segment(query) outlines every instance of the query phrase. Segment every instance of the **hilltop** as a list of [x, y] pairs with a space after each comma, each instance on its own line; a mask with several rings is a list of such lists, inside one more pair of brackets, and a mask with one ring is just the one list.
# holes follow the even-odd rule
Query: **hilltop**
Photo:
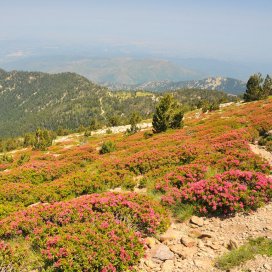
[[[57, 140], [47, 151], [35, 151], [27, 149], [7, 154], [2, 159], [0, 177], [0, 257], [13, 266], [15, 271], [42, 269], [46, 271], [70, 271], [68, 269], [92, 271], [125, 271], [140, 267], [146, 271], [170, 271], [174, 269], [181, 271], [219, 271], [217, 258], [246, 243], [249, 237], [256, 239], [254, 243], [263, 243], [271, 251], [271, 217], [267, 216], [271, 210], [271, 204], [266, 206], [271, 200], [272, 192], [271, 165], [252, 151], [251, 144], [257, 145], [257, 141], [268, 148], [271, 141], [269, 134], [272, 128], [272, 99], [255, 102], [231, 104], [211, 113], [203, 113], [200, 109], [185, 114], [184, 128], [153, 135], [150, 131], [142, 131], [129, 136], [122, 133], [90, 136], [75, 135]], [[99, 152], [103, 143], [114, 142], [116, 149], [104, 154]], [[255, 267], [269, 267], [269, 257], [261, 257]], [[147, 248], [143, 245], [148, 245], [148, 259], [143, 258]], [[215, 229], [222, 235], [217, 235]]]

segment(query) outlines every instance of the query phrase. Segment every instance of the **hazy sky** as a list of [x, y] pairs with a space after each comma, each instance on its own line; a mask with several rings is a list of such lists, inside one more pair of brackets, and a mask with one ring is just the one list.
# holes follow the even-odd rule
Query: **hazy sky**
[[217, 58], [227, 60], [245, 60], [250, 59], [255, 61], [272, 60], [272, 0], [172, 0], [54, 0], [0, 0], [0, 43], [6, 40], [37, 40], [49, 45], [59, 44], [88, 44], [104, 43], [110, 46], [134, 46], [159, 53], [187, 57]]

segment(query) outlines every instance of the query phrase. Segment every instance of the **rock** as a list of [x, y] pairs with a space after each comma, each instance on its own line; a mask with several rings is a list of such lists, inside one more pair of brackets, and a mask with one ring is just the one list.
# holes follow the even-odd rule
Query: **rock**
[[199, 238], [202, 234], [199, 230], [193, 229], [195, 230], [191, 230], [188, 234], [189, 237], [194, 238]]
[[196, 245], [196, 242], [192, 239], [188, 237], [184, 236], [182, 237], [181, 237], [180, 241], [184, 246], [188, 247], [192, 247]]
[[213, 235], [207, 232], [203, 232], [203, 233], [200, 231], [196, 229], [192, 229], [194, 230], [191, 230], [188, 234], [189, 237], [194, 238], [204, 239], [207, 238], [212, 238], [213, 236]]
[[200, 227], [204, 225], [204, 221], [203, 218], [198, 217], [196, 216], [192, 216], [190, 220], [191, 223], [195, 225], [200, 226]]
[[160, 245], [156, 245], [152, 251], [152, 253], [151, 254], [154, 259], [158, 259], [162, 261], [168, 260], [172, 260], [174, 257], [174, 255], [167, 246], [163, 244], [158, 244]]
[[173, 252], [183, 259], [191, 258], [197, 251], [197, 249], [196, 247], [192, 247], [190, 248], [180, 244], [175, 244], [177, 245], [172, 245], [170, 248]]
[[146, 243], [149, 248], [153, 248], [156, 244], [156, 239], [152, 237], [147, 237], [146, 239]]
[[134, 188], [134, 192], [141, 194], [146, 194], [147, 190], [146, 188]]
[[231, 250], [238, 248], [238, 244], [236, 240], [232, 239], [230, 239], [229, 244], [228, 242], [227, 248]]
[[157, 266], [152, 260], [145, 260], [144, 262], [147, 267], [154, 268]]
[[27, 207], [34, 207], [39, 205], [43, 203], [40, 202], [39, 202], [32, 204]]
[[177, 244], [170, 246], [171, 251], [180, 256], [182, 256], [183, 253], [185, 249], [185, 246], [184, 246], [180, 244]]
[[211, 249], [218, 250], [220, 247], [217, 243], [208, 241], [206, 244], [206, 246], [210, 247]]
[[[263, 266], [266, 270], [271, 271], [272, 271], [272, 269], [270, 265], [268, 264], [264, 264]], [[272, 131], [271, 130], [271, 132], [272, 132]]]
[[207, 268], [208, 270], [211, 264], [210, 263], [210, 261], [202, 260], [201, 260], [194, 260], [194, 265], [198, 268], [202, 270], [200, 271], [208, 271]]
[[178, 230], [168, 229], [165, 233], [160, 236], [159, 240], [162, 242], [163, 242], [167, 240], [176, 240], [180, 239], [181, 235], [181, 232], [177, 231]]
[[208, 238], [212, 238], [213, 236], [211, 234], [207, 233], [203, 233], [197, 238], [201, 239]]
[[198, 248], [203, 249], [205, 249], [205, 245], [204, 245], [203, 241], [199, 240], [198, 243]]
[[172, 260], [166, 260], [163, 264], [161, 270], [163, 272], [173, 272], [174, 270], [174, 261]]

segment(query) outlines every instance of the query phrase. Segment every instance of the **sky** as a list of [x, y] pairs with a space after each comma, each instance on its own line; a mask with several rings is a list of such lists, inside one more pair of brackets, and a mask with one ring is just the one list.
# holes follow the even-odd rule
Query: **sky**
[[[172, 0], [55, 0], [0, 0], [0, 44], [11, 41], [19, 46], [22, 41], [30, 43], [36, 41], [48, 46], [63, 46], [68, 45], [82, 46], [100, 44], [117, 47], [133, 47], [160, 55], [176, 56], [191, 58], [211, 58], [224, 60], [251, 61], [272, 61], [272, 0]], [[19, 51], [13, 52], [9, 54], [23, 54]]]

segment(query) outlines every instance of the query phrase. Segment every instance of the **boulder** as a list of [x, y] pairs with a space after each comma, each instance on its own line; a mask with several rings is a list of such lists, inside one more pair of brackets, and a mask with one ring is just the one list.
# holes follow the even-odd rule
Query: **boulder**
[[174, 258], [174, 255], [167, 246], [163, 244], [160, 244], [155, 246], [151, 253], [152, 258], [162, 260], [160, 261], [171, 260]]

